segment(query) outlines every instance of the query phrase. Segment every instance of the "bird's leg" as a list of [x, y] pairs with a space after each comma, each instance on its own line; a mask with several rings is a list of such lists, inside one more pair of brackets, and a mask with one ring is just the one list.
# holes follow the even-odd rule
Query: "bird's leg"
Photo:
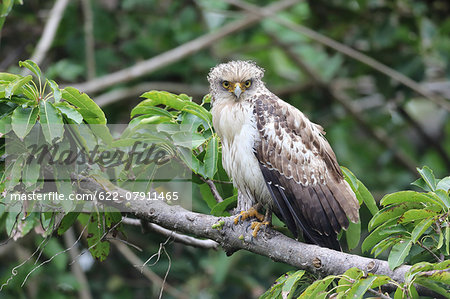
[[270, 208], [267, 208], [266, 211], [265, 215], [263, 219], [259, 219], [261, 222], [256, 221], [251, 223], [251, 229], [253, 230], [252, 235], [254, 237], [256, 237], [259, 230], [260, 230], [261, 226], [264, 226], [264, 230], [269, 226], [271, 225], [272, 219], [272, 212]]
[[259, 221], [263, 221], [264, 220], [264, 216], [258, 212], [258, 210], [261, 206], [260, 202], [256, 204], [248, 210], [246, 211], [241, 211], [239, 215], [234, 219], [234, 224], [236, 224], [240, 221], [242, 220], [243, 221], [247, 219], [247, 218], [254, 217], [258, 219]]

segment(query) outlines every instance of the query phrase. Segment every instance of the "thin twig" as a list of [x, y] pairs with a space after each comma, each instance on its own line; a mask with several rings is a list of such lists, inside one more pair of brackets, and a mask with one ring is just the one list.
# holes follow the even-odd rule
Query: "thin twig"
[[201, 180], [207, 184], [210, 189], [212, 194], [217, 203], [223, 202], [223, 199], [217, 189], [213, 181], [209, 179], [206, 179], [201, 176], [199, 176]]
[[424, 245], [423, 244], [422, 242], [417, 242], [417, 243], [420, 247], [424, 249], [428, 252], [435, 258], [438, 263], [441, 262], [443, 262], [443, 259], [439, 258], [431, 249]]
[[57, 0], [51, 11], [49, 13], [49, 18], [45, 26], [44, 30], [31, 58], [37, 65], [41, 64], [52, 44], [57, 30], [62, 17], [63, 17], [65, 8], [66, 8], [70, 0]]
[[360, 125], [366, 132], [381, 144], [393, 152], [393, 154], [397, 159], [395, 160], [408, 169], [411, 173], [416, 174], [415, 163], [404, 153], [396, 146], [394, 141], [390, 138], [386, 132], [380, 128], [372, 128], [369, 123], [365, 120], [354, 106], [350, 98], [341, 90], [337, 86], [331, 85], [331, 87], [323, 81], [317, 73], [311, 68], [294, 52], [274, 34], [268, 33], [276, 45], [278, 45], [286, 54], [301, 70], [307, 74], [307, 75], [315, 84], [324, 89], [330, 97], [340, 103], [344, 108]]
[[368, 291], [369, 292], [377, 296], [377, 298], [388, 299], [393, 299], [389, 296], [384, 295], [381, 291], [377, 291], [369, 288]]
[[273, 14], [273, 12], [266, 8], [262, 8], [248, 3], [237, 0], [223, 0], [226, 2], [236, 6], [246, 11], [251, 15], [255, 15], [264, 17], [268, 17], [278, 23], [294, 31], [304, 35], [311, 39], [365, 64], [382, 73], [396, 81], [401, 83], [450, 112], [450, 102], [439, 96], [434, 94], [428, 90], [423, 88], [418, 83], [397, 71], [362, 53], [317, 32], [309, 28], [299, 24], [294, 23], [285, 18], [281, 18]]
[[[151, 230], [164, 236], [170, 237], [176, 242], [195, 247], [200, 248], [208, 249], [212, 249], [216, 250], [220, 244], [212, 240], [203, 240], [199, 239], [189, 236], [177, 233], [171, 230], [169, 230], [158, 225], [153, 223], [145, 223], [145, 227]], [[137, 226], [142, 226], [142, 220], [125, 217], [123, 217], [121, 221], [125, 224]]]
[[[130, 249], [124, 244], [120, 242], [116, 241], [111, 241], [117, 248], [122, 255], [134, 266], [139, 266], [144, 264], [139, 257]], [[163, 279], [147, 267], [143, 267], [141, 272], [150, 282], [162, 287], [163, 283]], [[165, 285], [165, 289], [168, 293], [176, 298], [187, 298], [187, 296], [182, 293], [178, 290], [166, 282]]]
[[[80, 286], [78, 289], [79, 298], [86, 299], [90, 299], [92, 297], [88, 281], [85, 274], [80, 265], [77, 259], [71, 266], [71, 270], [76, 279]], [[79, 249], [75, 245], [77, 242], [73, 228], [69, 228], [63, 236], [65, 245], [67, 248], [71, 248], [69, 252], [71, 259], [75, 260], [75, 257], [79, 255]]]
[[139, 84], [130, 87], [122, 88], [113, 90], [100, 95], [95, 97], [95, 102], [101, 107], [109, 105], [124, 99], [130, 98], [134, 98], [137, 96], [139, 96], [145, 92], [151, 90], [162, 90], [167, 91], [178, 94], [183, 93], [187, 94], [195, 99], [197, 99], [204, 95], [208, 92], [208, 87], [199, 85], [187, 84], [172, 82], [147, 82]]
[[[155, 71], [182, 59], [199, 51], [215, 43], [219, 40], [229, 35], [244, 29], [264, 18], [264, 16], [258, 15], [252, 15], [247, 18], [230, 23], [224, 26], [220, 29], [214, 32], [206, 34], [161, 54], [132, 66], [96, 79], [75, 85], [74, 87], [86, 93], [94, 93], [115, 85], [132, 80]], [[286, 9], [299, 2], [299, 0], [285, 0], [276, 2], [267, 6], [267, 9], [274, 13]]]

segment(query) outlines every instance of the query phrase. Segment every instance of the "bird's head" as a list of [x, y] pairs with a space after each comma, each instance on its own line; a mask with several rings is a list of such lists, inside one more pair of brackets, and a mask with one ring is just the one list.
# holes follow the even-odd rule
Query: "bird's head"
[[250, 100], [252, 96], [254, 96], [261, 86], [265, 86], [261, 79], [264, 74], [264, 70], [251, 61], [231, 61], [231, 62], [220, 64], [213, 68], [211, 70], [208, 76], [208, 80], [210, 84], [210, 92], [213, 101], [228, 101], [226, 100], [237, 102]]

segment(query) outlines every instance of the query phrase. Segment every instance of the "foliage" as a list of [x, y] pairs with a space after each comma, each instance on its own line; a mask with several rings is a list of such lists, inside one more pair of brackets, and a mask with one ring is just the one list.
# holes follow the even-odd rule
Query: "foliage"
[[[312, 299], [319, 298], [328, 298], [333, 295], [333, 298], [362, 298], [366, 295], [383, 295], [381, 288], [389, 285], [396, 286], [396, 290], [393, 295], [395, 299], [408, 298], [419, 298], [415, 284], [423, 285], [443, 296], [449, 297], [448, 285], [450, 284], [450, 276], [448, 272], [450, 265], [450, 260], [442, 262], [433, 264], [425, 262], [419, 263], [415, 265], [406, 274], [405, 279], [405, 283], [399, 285], [388, 276], [366, 273], [359, 269], [355, 268], [351, 268], [341, 275], [331, 275], [316, 281], [307, 287], [303, 286], [304, 291], [300, 292], [298, 298]], [[287, 273], [279, 278], [275, 283], [261, 298], [291, 298], [294, 293], [298, 292], [297, 288], [304, 271], [298, 271], [293, 274], [293, 271]], [[385, 296], [388, 296], [387, 292], [383, 292]]]
[[412, 251], [414, 255], [409, 257], [409, 261], [414, 263], [416, 258], [420, 255], [420, 260], [441, 260], [440, 256], [449, 256], [450, 238], [450, 218], [449, 214], [450, 204], [448, 183], [450, 176], [437, 181], [428, 166], [418, 170], [422, 177], [412, 184], [419, 186], [428, 192], [404, 191], [386, 195], [380, 202], [384, 206], [370, 221], [368, 227], [371, 232], [362, 245], [362, 251], [370, 251], [376, 257], [386, 250], [392, 248], [388, 258], [389, 266], [393, 269], [401, 265]]

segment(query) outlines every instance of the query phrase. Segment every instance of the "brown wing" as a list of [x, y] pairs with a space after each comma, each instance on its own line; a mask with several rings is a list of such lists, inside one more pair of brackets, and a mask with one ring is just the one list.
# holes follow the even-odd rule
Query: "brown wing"
[[337, 234], [343, 228], [347, 228], [349, 224], [348, 218], [353, 222], [359, 222], [359, 205], [354, 193], [344, 179], [334, 153], [327, 141], [323, 136], [323, 128], [311, 122], [297, 109], [279, 99], [274, 95], [262, 95], [255, 102], [254, 112], [261, 141], [256, 144], [255, 152], [267, 185], [274, 201], [277, 215], [284, 221], [296, 237], [301, 229], [306, 240], [319, 245], [339, 250], [340, 246], [337, 240]]

